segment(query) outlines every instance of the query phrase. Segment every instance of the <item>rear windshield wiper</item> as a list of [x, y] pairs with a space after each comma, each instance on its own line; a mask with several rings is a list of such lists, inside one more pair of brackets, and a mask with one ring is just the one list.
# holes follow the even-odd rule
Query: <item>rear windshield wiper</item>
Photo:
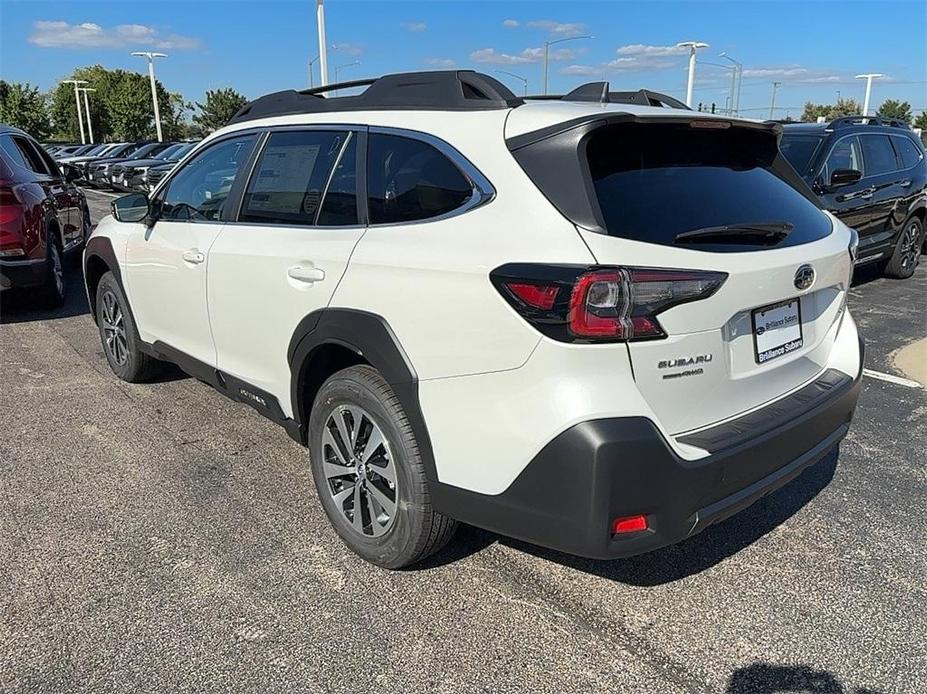
[[784, 221], [770, 222], [747, 223], [706, 227], [680, 233], [673, 240], [677, 243], [733, 243], [774, 245], [785, 239], [794, 228], [793, 224]]

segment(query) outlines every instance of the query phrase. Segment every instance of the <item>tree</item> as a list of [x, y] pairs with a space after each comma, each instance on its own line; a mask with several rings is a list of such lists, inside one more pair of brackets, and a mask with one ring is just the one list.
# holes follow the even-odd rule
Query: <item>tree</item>
[[853, 99], [838, 99], [836, 103], [832, 105], [824, 104], [815, 104], [811, 102], [806, 102], [801, 118], [801, 122], [816, 122], [819, 117], [822, 117], [828, 121], [841, 117], [861, 114], [861, 105]]
[[28, 83], [9, 83], [0, 79], [0, 122], [20, 128], [38, 139], [45, 139], [51, 132], [51, 124], [48, 116], [47, 99], [37, 88]]
[[193, 117], [193, 121], [204, 129], [208, 134], [226, 125], [230, 118], [248, 102], [247, 98], [232, 88], [226, 88], [218, 90], [207, 90], [205, 104], [196, 103], [201, 112]]
[[914, 121], [914, 127], [921, 129], [923, 131], [927, 132], [927, 111], [923, 111]]
[[879, 108], [877, 112], [879, 116], [887, 118], [901, 120], [907, 123], [912, 122], [912, 115], [910, 103], [906, 101], [902, 102], [892, 99], [886, 99]]

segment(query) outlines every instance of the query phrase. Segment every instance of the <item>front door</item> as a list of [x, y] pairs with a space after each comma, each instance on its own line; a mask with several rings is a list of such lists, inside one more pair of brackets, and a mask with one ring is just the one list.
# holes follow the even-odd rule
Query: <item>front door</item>
[[154, 221], [132, 233], [127, 244], [125, 268], [130, 301], [141, 338], [148, 343], [161, 342], [213, 367], [216, 362], [215, 349], [209, 322], [206, 294], [206, 278], [210, 250], [224, 226], [225, 204], [240, 167], [246, 160], [256, 140], [256, 134], [245, 134], [221, 140], [202, 150], [182, 167], [159, 192], [152, 204]]

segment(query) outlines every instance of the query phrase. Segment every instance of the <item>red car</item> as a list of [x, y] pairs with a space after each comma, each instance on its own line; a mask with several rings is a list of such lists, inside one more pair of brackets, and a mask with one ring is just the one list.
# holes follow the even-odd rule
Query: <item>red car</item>
[[37, 287], [42, 301], [48, 306], [57, 306], [63, 302], [65, 295], [65, 277], [63, 263], [65, 255], [80, 249], [90, 234], [91, 224], [89, 212], [84, 194], [74, 183], [80, 176], [79, 169], [57, 164], [38, 143], [21, 130], [0, 124], [0, 290], [18, 287]]

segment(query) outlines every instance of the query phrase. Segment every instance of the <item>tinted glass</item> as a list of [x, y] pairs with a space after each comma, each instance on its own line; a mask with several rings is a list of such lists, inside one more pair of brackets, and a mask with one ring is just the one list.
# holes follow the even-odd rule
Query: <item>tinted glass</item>
[[893, 171], [898, 168], [894, 150], [888, 135], [865, 135], [860, 138], [867, 176], [877, 175]]
[[314, 225], [329, 174], [346, 140], [347, 133], [320, 131], [291, 131], [273, 133], [268, 139], [248, 186], [238, 221], [303, 225]]
[[186, 164], [169, 183], [160, 200], [160, 219], [184, 221], [214, 221], [219, 219], [224, 204], [241, 165], [247, 160], [255, 141], [255, 135], [246, 135], [221, 142], [204, 150]]
[[0, 148], [2, 148], [4, 156], [14, 164], [24, 169], [31, 169], [30, 165], [26, 161], [24, 154], [9, 135], [0, 135]]
[[827, 181], [835, 170], [856, 170], [865, 173], [864, 166], [857, 137], [848, 137], [839, 140], [828, 157], [827, 161], [822, 172], [824, 180]]
[[465, 203], [472, 196], [472, 187], [469, 181], [451, 161], [434, 147], [422, 141], [392, 135], [370, 134], [368, 150], [368, 200], [370, 223], [375, 224], [405, 222], [435, 217], [453, 211]]
[[905, 169], [915, 166], [923, 157], [921, 150], [912, 140], [906, 137], [894, 137], [892, 140], [895, 148], [902, 160], [902, 164]]
[[151, 143], [141, 146], [130, 154], [126, 154], [127, 157], [133, 159], [151, 158], [156, 154], [162, 151], [168, 147], [170, 143]]
[[152, 158], [159, 159], [169, 159], [182, 145], [178, 143], [167, 147], [159, 153], [153, 156]]
[[357, 210], [356, 183], [356, 136], [351, 135], [349, 142], [344, 150], [333, 174], [324, 198], [317, 222], [318, 225], [329, 226], [353, 225], [358, 223]]
[[781, 138], [780, 148], [784, 156], [798, 173], [805, 175], [808, 171], [811, 161], [823, 138], [817, 135], [801, 134], [791, 135], [787, 133]]
[[[776, 139], [768, 133], [736, 128], [725, 130], [696, 129], [687, 125], [627, 124], [601, 128], [592, 135], [587, 146], [587, 158], [597, 198], [608, 234], [628, 239], [672, 246], [680, 233], [713, 227], [785, 222], [792, 225], [792, 231], [778, 246], [793, 245], [821, 238], [830, 232], [830, 222], [814, 203], [782, 178], [788, 167], [779, 155]], [[699, 244], [697, 250], [744, 251], [756, 244], [732, 243], [723, 245]]]
[[32, 145], [29, 141], [23, 138], [14, 136], [12, 139], [22, 154], [28, 168], [37, 173], [47, 175], [50, 173], [38, 151]]

